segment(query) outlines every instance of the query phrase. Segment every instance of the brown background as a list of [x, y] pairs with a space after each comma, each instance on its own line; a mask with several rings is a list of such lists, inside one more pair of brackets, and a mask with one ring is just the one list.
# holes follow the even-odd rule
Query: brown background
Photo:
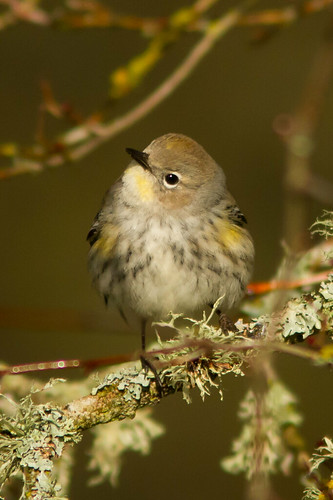
[[[255, 279], [270, 279], [282, 255], [281, 242], [283, 235], [283, 179], [285, 160], [284, 146], [273, 131], [272, 124], [275, 116], [295, 109], [327, 23], [328, 11], [302, 20], [278, 33], [264, 44], [254, 46], [249, 43], [249, 30], [237, 28], [219, 43], [188, 80], [167, 100], [142, 121], [109, 142], [79, 163], [48, 170], [39, 175], [19, 177], [0, 183], [0, 212], [1, 244], [0, 249], [1, 305], [22, 308], [43, 308], [88, 310], [106, 315], [103, 305], [91, 287], [86, 267], [87, 246], [85, 237], [106, 189], [120, 174], [128, 161], [124, 147], [143, 148], [154, 138], [166, 132], [183, 132], [199, 141], [225, 170], [229, 187], [248, 219], [256, 247]], [[177, 396], [163, 400], [155, 414], [168, 428], [167, 434], [155, 442], [150, 456], [142, 457], [133, 453], [128, 454], [117, 491], [106, 485], [90, 490], [84, 488], [86, 454], [80, 452], [71, 498], [166, 499], [172, 496], [187, 498], [243, 498], [245, 486], [244, 478], [225, 475], [219, 468], [219, 459], [229, 453], [232, 436], [240, 430], [235, 415], [238, 403], [249, 383], [248, 379], [229, 376], [224, 381], [225, 399], [221, 405], [216, 393], [203, 404], [196, 393], [192, 405], [188, 406]], [[145, 47], [147, 41], [136, 33], [118, 30], [56, 31], [21, 24], [0, 33], [0, 142], [15, 141], [25, 144], [32, 142], [40, 101], [39, 82], [43, 77], [51, 81], [57, 97], [72, 104], [86, 115], [105, 100], [109, 72]], [[1, 329], [1, 358], [9, 363], [76, 357], [90, 357], [132, 351], [139, 346], [138, 334], [125, 327], [115, 312], [110, 314], [110, 329], [114, 334], [84, 332], [31, 330], [5, 327]], [[332, 391], [328, 370], [315, 368], [302, 361], [281, 357], [277, 362], [283, 381], [299, 394], [301, 408], [305, 413], [304, 433], [311, 450], [323, 435], [332, 431], [327, 396]], [[193, 33], [171, 49], [140, 89], [115, 107], [115, 115], [119, 115], [152, 90], [189, 51], [198, 36]], [[312, 168], [318, 173], [332, 177], [332, 147], [333, 93], [331, 88], [318, 133]], [[113, 2], [115, 10], [143, 15], [168, 14], [179, 2], [158, 3], [147, 1]], [[285, 500], [301, 498], [296, 469], [292, 478], [277, 478], [277, 490]], [[311, 201], [311, 223], [321, 212], [322, 206]], [[50, 131], [56, 131], [58, 125], [51, 122]]]

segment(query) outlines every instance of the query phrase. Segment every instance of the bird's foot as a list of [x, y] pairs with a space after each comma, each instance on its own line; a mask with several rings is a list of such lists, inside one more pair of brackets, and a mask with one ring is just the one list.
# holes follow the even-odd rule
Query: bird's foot
[[144, 355], [140, 355], [140, 359], [142, 367], [142, 369], [147, 373], [149, 369], [153, 374], [155, 378], [156, 388], [159, 395], [160, 396], [162, 396], [163, 390], [163, 386], [160, 378], [156, 368], [152, 362]]
[[221, 329], [224, 334], [228, 334], [230, 332], [234, 332], [234, 333], [238, 331], [237, 327], [235, 325], [231, 319], [224, 313], [219, 312], [219, 325]]

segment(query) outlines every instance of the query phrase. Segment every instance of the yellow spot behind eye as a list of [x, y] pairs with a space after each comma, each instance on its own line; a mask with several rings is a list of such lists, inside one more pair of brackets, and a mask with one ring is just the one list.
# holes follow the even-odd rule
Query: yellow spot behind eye
[[124, 174], [129, 182], [129, 183], [133, 185], [135, 191], [138, 195], [141, 201], [147, 202], [152, 200], [155, 198], [154, 194], [152, 176], [150, 173], [146, 172], [140, 167], [131, 167], [126, 170]]

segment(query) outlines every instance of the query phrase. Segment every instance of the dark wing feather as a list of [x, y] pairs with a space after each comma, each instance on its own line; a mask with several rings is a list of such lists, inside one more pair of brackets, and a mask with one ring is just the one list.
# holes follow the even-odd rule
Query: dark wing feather
[[87, 236], [87, 240], [91, 247], [99, 238], [106, 219], [112, 214], [113, 210], [113, 203], [114, 197], [116, 193], [121, 187], [122, 182], [120, 178], [106, 193], [104, 197], [101, 210], [97, 214], [94, 219], [93, 223], [89, 231]]
[[87, 236], [87, 240], [91, 246], [99, 239], [101, 231], [102, 226], [101, 219], [101, 211], [97, 213], [97, 214], [89, 231]]
[[228, 217], [231, 222], [241, 227], [243, 227], [246, 223], [247, 225], [247, 220], [243, 213], [240, 210], [237, 205], [232, 205], [225, 208], [228, 210]]

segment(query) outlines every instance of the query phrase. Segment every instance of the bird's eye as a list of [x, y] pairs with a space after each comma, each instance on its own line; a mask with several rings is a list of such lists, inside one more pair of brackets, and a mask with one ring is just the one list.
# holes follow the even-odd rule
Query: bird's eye
[[168, 173], [170, 174], [166, 174], [164, 178], [164, 183], [166, 187], [171, 188], [175, 187], [179, 182], [179, 176], [173, 173]]

